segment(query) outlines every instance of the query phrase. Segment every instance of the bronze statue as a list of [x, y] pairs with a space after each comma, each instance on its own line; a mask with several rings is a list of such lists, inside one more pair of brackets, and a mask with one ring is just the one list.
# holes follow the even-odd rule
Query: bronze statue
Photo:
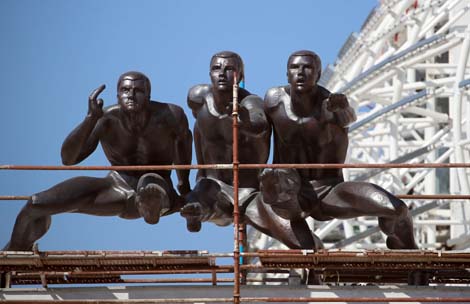
[[[192, 136], [188, 126], [187, 118], [181, 108], [175, 105], [150, 100], [151, 86], [149, 79], [143, 74], [138, 72], [127, 72], [120, 76], [117, 87], [118, 104], [103, 109], [103, 100], [97, 97], [105, 88], [104, 84], [92, 92], [89, 98], [88, 113], [83, 121], [68, 135], [63, 144], [61, 153], [63, 165], [74, 165], [88, 157], [100, 142], [106, 156], [112, 165], [153, 165], [190, 164], [192, 156]], [[46, 233], [50, 225], [52, 215], [67, 212], [81, 213], [102, 216], [116, 215], [127, 220], [143, 217], [148, 224], [156, 224], [161, 216], [178, 211], [183, 201], [174, 190], [169, 171], [112, 171], [105, 178], [87, 177], [78, 177], [67, 180], [45, 191], [33, 195], [20, 212], [15, 223], [10, 241], [3, 250], [31, 250], [33, 243]], [[177, 170], [178, 182], [177, 188], [182, 196], [190, 192], [189, 170]]]
[[[210, 63], [211, 85], [206, 84], [196, 85], [189, 90], [188, 97], [188, 104], [191, 109], [196, 120], [194, 128], [194, 138], [197, 160], [199, 164], [213, 164], [232, 163], [232, 110], [234, 75], [237, 74], [237, 81], [244, 78], [244, 69], [241, 57], [233, 52], [225, 51], [214, 54]], [[293, 221], [281, 217], [272, 211], [271, 206], [263, 203], [259, 194], [259, 170], [240, 170], [239, 200], [241, 220], [261, 231], [279, 240], [291, 248], [308, 248], [313, 249], [320, 242], [315, 240], [304, 219]], [[186, 218], [188, 231], [196, 232], [201, 229], [201, 222], [210, 221], [222, 226], [230, 224], [233, 219], [233, 179], [232, 170], [206, 170], [198, 170], [196, 187], [186, 196], [187, 203], [180, 211], [182, 216]], [[239, 108], [239, 163], [266, 163], [269, 156], [271, 127], [264, 112], [262, 99], [242, 88], [238, 88]]]
[[[274, 163], [344, 163], [348, 145], [347, 126], [357, 119], [345, 95], [332, 93], [317, 84], [321, 71], [321, 64], [319, 56], [310, 51], [297, 51], [288, 58], [287, 70], [288, 85], [269, 89], [265, 96], [264, 109], [274, 128]], [[284, 218], [295, 221], [310, 216], [317, 220], [346, 219], [361, 216], [377, 216], [380, 228], [387, 236], [387, 246], [392, 249], [410, 249], [417, 248], [413, 234], [412, 219], [405, 203], [377, 185], [360, 182], [344, 182], [342, 169], [265, 169], [260, 176], [260, 189], [263, 202], [271, 206], [275, 213]]]

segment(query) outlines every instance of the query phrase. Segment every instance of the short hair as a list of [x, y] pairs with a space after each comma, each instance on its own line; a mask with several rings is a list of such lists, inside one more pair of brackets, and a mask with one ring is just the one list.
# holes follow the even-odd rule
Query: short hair
[[238, 69], [237, 82], [239, 82], [244, 79], [244, 64], [242, 58], [237, 53], [230, 51], [222, 51], [216, 53], [211, 57], [210, 66], [212, 66], [212, 63], [215, 58], [235, 58], [236, 60], [237, 65]]
[[151, 84], [149, 78], [144, 74], [140, 72], [134, 71], [129, 71], [127, 72], [122, 74], [119, 78], [117, 85], [117, 90], [119, 91], [121, 83], [125, 80], [140, 80], [144, 81], [145, 88], [148, 94], [149, 97], [151, 93]]
[[293, 53], [289, 56], [287, 63], [287, 70], [289, 67], [289, 65], [293, 57], [298, 56], [307, 56], [312, 57], [315, 65], [315, 67], [318, 71], [318, 76], [317, 81], [320, 79], [321, 75], [322, 66], [320, 57], [314, 52], [313, 51], [305, 50], [301, 50]]

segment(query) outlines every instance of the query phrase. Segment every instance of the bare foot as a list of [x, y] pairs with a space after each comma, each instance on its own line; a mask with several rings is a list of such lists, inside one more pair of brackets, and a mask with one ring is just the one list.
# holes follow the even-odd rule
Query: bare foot
[[157, 184], [153, 183], [149, 183], [144, 187], [140, 187], [137, 194], [135, 202], [140, 215], [142, 216], [147, 223], [151, 224], [155, 224], [159, 222], [160, 216], [163, 212], [169, 208], [169, 200], [166, 192], [164, 188]]
[[181, 216], [185, 217], [187, 222], [187, 227], [188, 231], [193, 232], [199, 232], [201, 228], [202, 211], [202, 207], [200, 203], [198, 202], [191, 202], [182, 207], [180, 212]]

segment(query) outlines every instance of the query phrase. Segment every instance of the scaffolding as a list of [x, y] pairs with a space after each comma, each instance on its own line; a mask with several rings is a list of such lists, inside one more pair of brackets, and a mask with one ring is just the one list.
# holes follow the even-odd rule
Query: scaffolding
[[[335, 65], [330, 67], [322, 83], [333, 91], [345, 93], [358, 111], [359, 119], [350, 129], [350, 150], [347, 164], [240, 164], [238, 160], [237, 85], [234, 86], [233, 119], [233, 164], [150, 166], [37, 166], [1, 165], [0, 170], [123, 170], [232, 169], [234, 185], [234, 249], [232, 253], [211, 254], [203, 251], [122, 252], [94, 251], [0, 252], [0, 271], [2, 284], [7, 287], [16, 284], [40, 284], [45, 287], [52, 284], [177, 283], [233, 284], [232, 297], [216, 298], [173, 298], [146, 300], [60, 300], [65, 303], [123, 303], [276, 302], [470, 302], [470, 297], [447, 296], [417, 297], [287, 297], [243, 297], [240, 288], [244, 283], [292, 280], [293, 276], [286, 278], [245, 278], [246, 273], [277, 273], [292, 274], [291, 269], [308, 269], [323, 277], [325, 282], [346, 283], [410, 283], [415, 274], [431, 284], [469, 284], [470, 255], [466, 251], [434, 250], [438, 248], [466, 249], [470, 245], [469, 236], [462, 233], [469, 223], [463, 200], [470, 199], [470, 189], [468, 181], [470, 130], [468, 91], [470, 84], [467, 68], [470, 45], [470, 26], [468, 20], [470, 6], [467, 1], [454, 0], [406, 1], [386, 0], [371, 13], [358, 35], [353, 35], [342, 49]], [[240, 252], [240, 243], [245, 241], [238, 211], [238, 170], [258, 168], [302, 168], [344, 168], [348, 180], [372, 181], [411, 203], [419, 242], [428, 250], [400, 251], [384, 250], [375, 221], [365, 217], [346, 221], [335, 219], [324, 224], [312, 223], [315, 233], [324, 241], [330, 232], [340, 230], [343, 235], [334, 242], [326, 242], [329, 249], [324, 251], [298, 250]], [[133, 275], [186, 274], [190, 273], [208, 274], [209, 278], [134, 278]], [[437, 227], [447, 228], [450, 240], [438, 242]], [[29, 196], [2, 196], [3, 200], [24, 200]], [[229, 265], [217, 263], [218, 258], [229, 258], [234, 262]], [[20, 301], [0, 299], [2, 303], [29, 303], [24, 299]], [[248, 262], [240, 264], [241, 256], [245, 262], [252, 258], [259, 258], [259, 264]], [[30, 303], [53, 303], [53, 300], [31, 300]], [[233, 273], [233, 278], [220, 278], [221, 273]]]

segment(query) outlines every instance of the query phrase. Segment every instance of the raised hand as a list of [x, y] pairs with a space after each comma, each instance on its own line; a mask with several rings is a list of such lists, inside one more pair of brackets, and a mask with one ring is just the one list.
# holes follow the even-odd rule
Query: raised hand
[[88, 116], [94, 117], [95, 118], [99, 118], [103, 116], [103, 100], [100, 98], [98, 99], [99, 94], [104, 91], [104, 90], [106, 86], [103, 84], [92, 92], [89, 97], [88, 104]]
[[344, 94], [331, 94], [328, 99], [327, 104], [327, 110], [331, 112], [335, 112], [339, 110], [342, 110], [348, 107], [349, 105], [347, 98]]

